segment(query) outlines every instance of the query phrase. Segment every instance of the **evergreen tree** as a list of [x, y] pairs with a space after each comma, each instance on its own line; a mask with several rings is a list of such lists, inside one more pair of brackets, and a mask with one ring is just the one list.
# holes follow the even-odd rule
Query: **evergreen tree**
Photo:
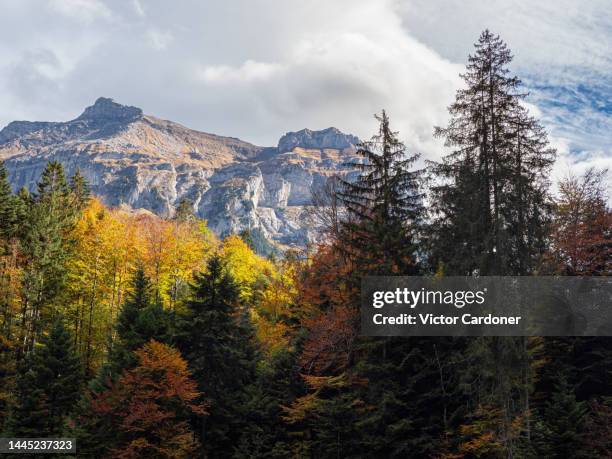
[[15, 218], [18, 223], [16, 230], [16, 235], [21, 238], [22, 238], [24, 234], [25, 224], [27, 221], [31, 205], [32, 205], [32, 197], [29, 191], [23, 186], [16, 194], [14, 203], [15, 207]]
[[342, 180], [338, 196], [346, 211], [346, 217], [341, 224], [341, 228], [344, 247], [357, 264], [372, 273], [394, 273], [413, 274], [417, 272], [416, 248], [419, 235], [418, 230], [422, 221], [424, 209], [421, 202], [422, 196], [419, 191], [419, 182], [420, 172], [411, 170], [411, 166], [419, 158], [418, 154], [409, 155], [403, 143], [398, 140], [397, 133], [391, 130], [387, 114], [383, 111], [381, 115], [376, 117], [380, 124], [378, 133], [369, 141], [362, 143], [356, 153], [363, 157], [363, 161], [350, 163], [361, 172], [356, 182]]
[[239, 310], [239, 288], [218, 255], [214, 255], [208, 262], [206, 271], [197, 276], [193, 290], [193, 299], [187, 303], [188, 313], [178, 321], [176, 329], [176, 340], [183, 356], [189, 363], [195, 379], [207, 405], [208, 416], [197, 420], [197, 429], [206, 457], [226, 457], [239, 442], [241, 429], [244, 422], [245, 389], [254, 380], [255, 358], [249, 321]]
[[510, 51], [501, 39], [486, 29], [475, 45], [475, 54], [469, 56], [466, 73], [462, 75], [467, 87], [457, 91], [456, 100], [449, 108], [452, 119], [446, 128], [436, 128], [435, 135], [444, 138], [447, 146], [455, 149], [439, 163], [432, 163], [432, 171], [439, 181], [433, 188], [432, 204], [435, 216], [432, 226], [433, 242], [433, 263], [444, 265], [446, 274], [467, 275], [475, 273], [482, 275], [525, 275], [533, 272], [536, 261], [545, 248], [546, 231], [550, 218], [546, 179], [556, 152], [549, 147], [545, 132], [519, 103], [525, 95], [518, 92], [521, 82], [516, 76], [510, 76], [507, 66], [513, 60]]
[[189, 200], [184, 198], [180, 200], [179, 204], [176, 208], [175, 213], [173, 219], [177, 221], [182, 222], [194, 221], [196, 218], [193, 207], [193, 203]]
[[235, 457], [259, 457], [282, 458], [291, 456], [291, 438], [288, 426], [282, 419], [283, 413], [282, 406], [289, 406], [292, 401], [304, 391], [303, 383], [297, 370], [296, 355], [288, 350], [284, 349], [274, 353], [267, 359], [266, 363], [259, 366], [254, 384], [248, 385], [245, 409], [246, 415], [240, 441], [237, 446], [235, 453]]
[[73, 341], [63, 322], [62, 317], [57, 317], [48, 335], [42, 338], [40, 344], [22, 364], [22, 369], [18, 384], [17, 402], [8, 421], [8, 431], [14, 436], [46, 437], [61, 436], [67, 416], [72, 413], [80, 396], [82, 380], [82, 370], [80, 360], [73, 348]]
[[[466, 88], [458, 90], [455, 101], [449, 108], [451, 119], [446, 128], [436, 128], [435, 135], [444, 138], [447, 146], [454, 149], [439, 163], [431, 163], [431, 171], [437, 181], [432, 188], [433, 219], [430, 232], [431, 267], [446, 275], [528, 275], [534, 273], [546, 248], [550, 217], [547, 175], [554, 160], [555, 151], [549, 147], [545, 131], [521, 105], [520, 80], [507, 69], [513, 57], [505, 42], [485, 29], [475, 46], [475, 53], [469, 56], [466, 72], [462, 76]], [[474, 412], [482, 404], [499, 414], [497, 430], [505, 454], [516, 454], [522, 446], [522, 440], [516, 437], [516, 423], [523, 423], [525, 433], [529, 436], [530, 397], [533, 378], [528, 341], [524, 338], [494, 338], [471, 339], [464, 353], [472, 364], [461, 370], [460, 380], [469, 389], [468, 407]]]
[[74, 203], [77, 209], [82, 210], [85, 208], [89, 200], [91, 191], [88, 183], [86, 179], [81, 174], [80, 169], [77, 168], [70, 180], [70, 188], [72, 195]]
[[[23, 302], [22, 316], [24, 320], [29, 316], [30, 324], [22, 324], [22, 331], [25, 335], [22, 340], [25, 344], [26, 350], [31, 350], [34, 344], [53, 316], [55, 304], [64, 290], [66, 278], [66, 262], [72, 249], [69, 233], [75, 223], [76, 211], [70, 202], [70, 193], [61, 164], [56, 162], [50, 162], [45, 169], [38, 184], [37, 193], [30, 199], [25, 221], [23, 223], [21, 243], [27, 262], [24, 275]], [[22, 200], [28, 199], [24, 196]]]
[[588, 411], [586, 404], [577, 400], [573, 389], [563, 375], [559, 375], [555, 390], [547, 403], [543, 413], [543, 417], [538, 425], [539, 430], [538, 437], [542, 441], [536, 446], [541, 450], [537, 452], [542, 456], [553, 458], [586, 458], [591, 457], [587, 452], [584, 443], [584, 429]]
[[12, 189], [8, 180], [8, 174], [3, 162], [0, 161], [0, 240], [4, 240], [6, 242], [15, 235], [17, 222], [16, 207], [16, 199], [12, 193]]
[[142, 267], [136, 270], [132, 283], [132, 289], [123, 305], [116, 324], [117, 337], [113, 344], [110, 356], [110, 370], [113, 375], [118, 375], [125, 369], [133, 368], [137, 361], [134, 351], [152, 339], [163, 341], [168, 339], [168, 317], [160, 304], [152, 302], [152, 289], [150, 281], [146, 276]]

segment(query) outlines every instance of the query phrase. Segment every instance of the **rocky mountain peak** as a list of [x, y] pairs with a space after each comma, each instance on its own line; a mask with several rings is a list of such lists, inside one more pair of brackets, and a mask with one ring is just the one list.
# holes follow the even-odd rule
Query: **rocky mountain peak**
[[236, 138], [220, 136], [190, 129], [174, 122], [143, 114], [139, 108], [122, 105], [102, 96], [76, 119], [63, 122], [41, 122], [19, 121], [11, 123], [0, 132], [0, 160], [4, 161], [13, 189], [27, 188], [33, 191], [48, 162], [54, 160], [62, 163], [69, 177], [77, 170], [89, 181], [92, 193], [109, 206], [144, 209], [165, 217], [172, 216], [182, 199], [191, 202], [194, 212], [208, 222], [209, 227], [219, 235], [238, 233], [246, 229], [270, 240], [281, 247], [300, 246], [316, 240], [317, 235], [309, 211], [312, 201], [311, 190], [323, 187], [332, 176], [340, 174], [350, 179], [356, 172], [347, 165], [347, 156], [352, 154], [359, 139], [333, 128], [316, 131], [305, 129], [287, 134], [280, 139], [277, 147], [260, 147]]
[[296, 132], [289, 132], [280, 139], [278, 145], [278, 151], [282, 153], [290, 151], [297, 147], [312, 149], [337, 149], [342, 150], [348, 148], [353, 148], [359, 143], [359, 139], [353, 135], [343, 133], [335, 127], [330, 127], [326, 129], [315, 131], [306, 128]]
[[129, 122], [141, 118], [143, 115], [142, 109], [136, 107], [123, 105], [115, 102], [111, 98], [99, 97], [92, 106], [87, 107], [81, 115], [76, 120], [106, 121], [121, 122]]

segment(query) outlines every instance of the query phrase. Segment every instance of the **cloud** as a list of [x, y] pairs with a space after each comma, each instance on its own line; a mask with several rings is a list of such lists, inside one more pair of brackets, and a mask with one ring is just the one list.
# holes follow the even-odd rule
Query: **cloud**
[[169, 45], [174, 39], [174, 37], [171, 32], [166, 31], [162, 31], [155, 29], [151, 29], [147, 31], [146, 36], [147, 39], [152, 48], [158, 51], [166, 50]]
[[132, 2], [133, 8], [138, 17], [145, 17], [146, 14], [144, 9], [140, 1], [138, 0], [132, 0]]
[[82, 22], [89, 23], [96, 19], [102, 18], [107, 19], [111, 17], [111, 11], [105, 4], [98, 0], [49, 0], [49, 5], [51, 9], [67, 17], [75, 19]]
[[604, 164], [610, 161], [610, 104], [612, 92], [609, 24], [612, 19], [606, 0], [579, 3], [569, 0], [545, 0], [535, 3], [529, 0], [446, 0], [440, 3], [423, 0], [312, 0], [306, 3], [298, 0], [168, 1], [55, 0], [42, 9], [36, 0], [5, 3], [0, 7], [0, 125], [16, 119], [71, 119], [102, 94], [120, 102], [141, 107], [144, 111], [200, 130], [238, 137], [262, 145], [274, 145], [282, 133], [307, 127], [317, 129], [333, 126], [367, 139], [377, 128], [372, 115], [384, 108], [390, 113], [392, 125], [411, 149], [437, 159], [447, 150], [432, 136], [433, 126], [447, 123], [447, 108], [462, 83], [458, 76], [481, 30], [487, 27], [502, 35], [516, 55], [512, 70], [521, 75], [532, 94], [527, 103], [539, 114], [563, 156], [571, 165]]
[[283, 71], [283, 66], [275, 63], [267, 63], [248, 60], [238, 67], [222, 65], [213, 65], [205, 66], [198, 71], [203, 81], [209, 83], [223, 85], [229, 85], [237, 83], [248, 83], [256, 81], [268, 80]]

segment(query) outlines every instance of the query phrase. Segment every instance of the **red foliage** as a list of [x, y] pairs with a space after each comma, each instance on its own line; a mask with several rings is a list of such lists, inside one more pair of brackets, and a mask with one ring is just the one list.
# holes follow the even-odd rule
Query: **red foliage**
[[190, 457], [195, 451], [198, 445], [186, 419], [190, 413], [204, 416], [205, 412], [203, 405], [198, 402], [200, 395], [187, 367], [187, 363], [176, 349], [152, 340], [136, 352], [140, 364], [135, 368], [124, 372], [118, 382], [92, 399], [91, 407], [95, 415], [112, 419], [118, 427], [119, 446], [112, 451], [112, 456], [118, 458], [155, 457], [179, 458]]

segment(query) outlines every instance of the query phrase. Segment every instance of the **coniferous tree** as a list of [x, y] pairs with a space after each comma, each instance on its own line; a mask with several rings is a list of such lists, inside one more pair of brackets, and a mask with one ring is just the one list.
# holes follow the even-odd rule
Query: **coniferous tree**
[[419, 189], [420, 172], [411, 169], [419, 154], [408, 154], [404, 145], [390, 128], [388, 115], [383, 111], [381, 115], [376, 117], [380, 124], [378, 133], [369, 141], [362, 143], [357, 152], [364, 160], [349, 164], [358, 169], [360, 174], [355, 182], [343, 180], [338, 196], [346, 211], [346, 217], [341, 224], [343, 244], [356, 264], [373, 273], [390, 273], [413, 274], [417, 272], [416, 247], [424, 210]]
[[27, 220], [30, 207], [32, 203], [32, 197], [29, 191], [23, 186], [17, 193], [15, 197], [16, 198], [14, 202], [15, 206], [15, 216], [17, 222], [19, 222], [16, 229], [16, 235], [20, 238], [24, 236], [25, 224]]
[[168, 319], [167, 315], [161, 306], [153, 301], [151, 282], [146, 276], [142, 267], [136, 270], [132, 284], [132, 290], [128, 295], [117, 319], [116, 328], [117, 336], [113, 344], [110, 356], [110, 369], [113, 375], [118, 375], [125, 369], [133, 368], [137, 361], [134, 351], [152, 339], [163, 341], [168, 340]]
[[208, 262], [206, 271], [197, 276], [193, 289], [193, 298], [187, 304], [188, 311], [184, 318], [178, 320], [176, 328], [176, 340], [182, 354], [189, 363], [195, 379], [207, 405], [208, 416], [195, 420], [197, 431], [206, 457], [226, 457], [239, 443], [241, 427], [244, 421], [245, 389], [254, 380], [255, 356], [248, 318], [241, 314], [239, 308], [239, 288], [218, 255], [213, 255]]
[[[510, 73], [508, 67], [513, 57], [507, 46], [500, 38], [485, 29], [475, 46], [475, 53], [469, 56], [466, 72], [462, 76], [466, 87], [457, 91], [456, 100], [449, 108], [451, 119], [446, 128], [436, 128], [435, 135], [444, 138], [447, 146], [454, 150], [439, 163], [431, 163], [431, 170], [436, 181], [432, 189], [433, 219], [430, 234], [431, 251], [430, 266], [445, 275], [529, 275], [535, 272], [545, 251], [550, 220], [550, 209], [547, 177], [556, 152], [549, 147], [545, 132], [539, 124], [520, 104], [525, 95], [520, 92], [521, 81]], [[524, 423], [525, 436], [529, 438], [530, 395], [533, 378], [528, 341], [524, 338], [493, 338], [472, 339], [464, 353], [475, 363], [466, 366], [459, 378], [470, 391], [468, 405], [473, 412], [482, 402], [499, 414], [497, 427], [505, 454], [516, 454], [522, 446], [522, 439], [516, 438], [515, 423]]]
[[13, 194], [8, 178], [8, 174], [3, 162], [0, 161], [0, 240], [2, 240], [6, 243], [9, 239], [15, 235], [17, 222], [16, 205], [16, 199]]
[[588, 409], [585, 402], [578, 401], [573, 389], [564, 375], [560, 374], [555, 387], [544, 409], [542, 418], [538, 424], [538, 443], [536, 447], [540, 456], [555, 458], [586, 458], [591, 457], [587, 452], [584, 439]]
[[73, 348], [73, 341], [62, 320], [58, 315], [48, 335], [42, 338], [40, 344], [23, 363], [18, 385], [17, 401], [8, 421], [8, 430], [12, 435], [19, 436], [47, 437], [60, 436], [64, 430], [66, 419], [73, 411], [80, 396], [83, 377], [81, 363]]
[[525, 95], [519, 92], [521, 81], [515, 76], [511, 76], [508, 67], [513, 58], [506, 44], [486, 29], [475, 45], [475, 53], [469, 56], [466, 72], [462, 76], [467, 88], [457, 91], [456, 100], [449, 108], [452, 119], [446, 128], [436, 128], [435, 135], [444, 138], [447, 146], [453, 148], [453, 152], [444, 157], [442, 163], [432, 163], [431, 170], [439, 181], [433, 188], [432, 204], [435, 216], [432, 226], [434, 255], [433, 262], [443, 265], [447, 274], [466, 275], [525, 275], [533, 272], [535, 262], [544, 251], [546, 232], [550, 219], [546, 177], [554, 159], [555, 151], [549, 147], [545, 132], [538, 123], [519, 103]]
[[282, 419], [283, 413], [282, 406], [288, 406], [299, 395], [304, 391], [303, 384], [297, 370], [296, 355], [288, 350], [283, 349], [272, 354], [265, 363], [258, 368], [255, 382], [247, 386], [245, 409], [246, 414], [243, 431], [235, 453], [235, 457], [259, 457], [282, 458], [291, 456], [291, 438], [287, 424]]
[[75, 206], [79, 210], [83, 210], [86, 206], [91, 194], [90, 187], [85, 177], [81, 174], [80, 169], [77, 168], [70, 180], [70, 188]]
[[[22, 318], [24, 322], [21, 327], [26, 350], [30, 350], [53, 316], [55, 304], [65, 288], [66, 274], [66, 263], [72, 249], [68, 233], [75, 223], [76, 211], [70, 202], [70, 191], [64, 176], [63, 168], [59, 162], [50, 162], [45, 169], [38, 184], [37, 192], [29, 202], [25, 220], [23, 224], [21, 241], [24, 254], [27, 259], [23, 283]], [[24, 323], [28, 317], [30, 323]]]

